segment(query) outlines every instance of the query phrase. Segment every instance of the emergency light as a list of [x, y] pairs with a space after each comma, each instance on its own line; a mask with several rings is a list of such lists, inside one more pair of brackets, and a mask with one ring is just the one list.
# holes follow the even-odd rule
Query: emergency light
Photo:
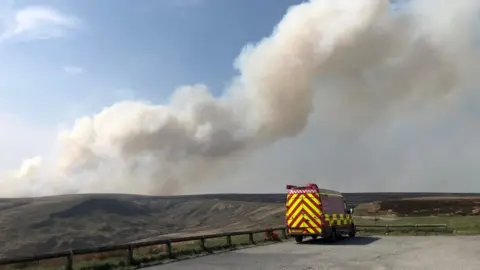
[[305, 186], [300, 187], [293, 185], [286, 185], [286, 189], [288, 190], [293, 189], [312, 189], [319, 190], [318, 186], [316, 184], [312, 183], [309, 183]]
[[319, 189], [317, 185], [313, 183], [308, 183], [306, 186], [309, 188], [314, 188], [312, 189], [318, 190]]

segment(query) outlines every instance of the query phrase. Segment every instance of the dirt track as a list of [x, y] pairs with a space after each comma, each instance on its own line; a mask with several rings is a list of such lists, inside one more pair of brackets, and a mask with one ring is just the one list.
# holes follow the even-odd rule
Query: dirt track
[[422, 270], [450, 270], [459, 269], [468, 270], [479, 269], [480, 261], [478, 254], [480, 254], [480, 236], [469, 237], [465, 236], [408, 236], [404, 237], [396, 236], [378, 237], [360, 237], [356, 239], [349, 239], [330, 245], [317, 241], [299, 245], [293, 242], [289, 242], [235, 251], [172, 263], [146, 269], [155, 270], [172, 269], [170, 270], [194, 269], [217, 270], [221, 269], [238, 270], [242, 269], [257, 270], [288, 270], [306, 270], [335, 269], [393, 270], [397, 269]]

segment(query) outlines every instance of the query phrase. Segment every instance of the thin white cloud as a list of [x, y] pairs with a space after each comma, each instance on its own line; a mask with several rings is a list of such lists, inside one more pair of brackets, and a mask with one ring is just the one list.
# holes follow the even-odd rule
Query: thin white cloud
[[49, 7], [41, 6], [30, 6], [25, 8], [8, 12], [8, 14], [1, 16], [3, 28], [2, 32], [0, 34], [0, 41], [13, 39], [18, 40], [25, 40], [48, 39], [61, 37], [65, 35], [68, 31], [79, 27], [81, 23], [79, 19], [62, 13]]
[[76, 75], [80, 74], [84, 72], [83, 68], [76, 66], [64, 66], [63, 69], [66, 73], [72, 75]]

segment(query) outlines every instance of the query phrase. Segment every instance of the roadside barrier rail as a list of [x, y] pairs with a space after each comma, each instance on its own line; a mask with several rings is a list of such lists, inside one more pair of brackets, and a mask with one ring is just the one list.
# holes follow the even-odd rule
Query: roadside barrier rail
[[[274, 232], [280, 231], [282, 238], [286, 240], [289, 236], [285, 227], [277, 227], [265, 229], [244, 231], [231, 232], [185, 237], [169, 238], [124, 244], [87, 248], [35, 255], [26, 257], [6, 258], [0, 259], [0, 265], [7, 265], [36, 262], [46, 260], [61, 258], [66, 258], [65, 270], [73, 270], [74, 255], [83, 255], [124, 250], [126, 255], [125, 260], [126, 265], [135, 265], [134, 250], [138, 248], [161, 245], [165, 245], [168, 258], [174, 259], [176, 255], [173, 251], [172, 247], [172, 243], [199, 241], [202, 251], [209, 251], [205, 244], [205, 240], [216, 238], [226, 238], [227, 248], [233, 248], [232, 237], [235, 236], [248, 235], [250, 244], [255, 244], [254, 238], [254, 234], [263, 233], [271, 236]], [[421, 231], [425, 232], [437, 228], [443, 229], [446, 232], [450, 230], [446, 224], [408, 224], [406, 225], [357, 225], [357, 231], [368, 231], [368, 229], [383, 229], [386, 234], [393, 231], [404, 229], [409, 229], [417, 232]]]
[[45, 260], [61, 258], [66, 258], [65, 270], [73, 270], [73, 260], [75, 255], [82, 255], [125, 250], [126, 252], [126, 265], [135, 265], [133, 253], [134, 249], [144, 247], [161, 245], [165, 245], [168, 258], [176, 258], [172, 248], [172, 243], [196, 241], [200, 241], [200, 246], [203, 251], [209, 251], [205, 244], [205, 240], [215, 238], [226, 238], [227, 247], [233, 248], [232, 237], [235, 236], [248, 235], [251, 244], [255, 244], [254, 238], [254, 234], [261, 233], [266, 233], [270, 235], [274, 232], [279, 231], [284, 239], [288, 238], [285, 227], [276, 227], [274, 228], [255, 230], [231, 232], [194, 236], [172, 238], [130, 243], [127, 244], [111, 245], [81, 249], [77, 249], [65, 251], [43, 254], [35, 255], [26, 257], [8, 258], [0, 259], [0, 265], [7, 265], [23, 263], [30, 263]]
[[425, 233], [433, 231], [440, 231], [446, 233], [450, 233], [454, 231], [450, 228], [449, 228], [447, 224], [417, 224], [389, 225], [391, 224], [381, 225], [374, 224], [370, 225], [357, 225], [357, 231], [372, 231], [372, 229], [377, 231], [382, 229], [387, 236], [390, 232], [399, 231], [413, 231], [416, 235], [419, 232], [425, 232]]

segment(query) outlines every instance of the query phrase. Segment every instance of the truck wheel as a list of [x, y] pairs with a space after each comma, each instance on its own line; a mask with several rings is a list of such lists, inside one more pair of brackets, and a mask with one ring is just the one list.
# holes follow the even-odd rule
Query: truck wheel
[[295, 236], [295, 240], [297, 243], [301, 243], [303, 239], [303, 236]]
[[356, 229], [355, 225], [352, 225], [351, 231], [350, 231], [348, 235], [350, 236], [348, 237], [354, 238], [356, 235]]
[[330, 234], [327, 239], [329, 241], [327, 242], [333, 243], [337, 241], [337, 233], [335, 228], [333, 228]]

